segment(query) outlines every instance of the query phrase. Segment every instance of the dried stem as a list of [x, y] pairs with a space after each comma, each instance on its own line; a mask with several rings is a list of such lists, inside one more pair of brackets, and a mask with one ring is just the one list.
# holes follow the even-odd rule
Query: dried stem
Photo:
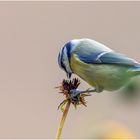
[[60, 140], [61, 134], [62, 134], [62, 130], [64, 126], [65, 121], [70, 107], [71, 102], [70, 101], [69, 99], [64, 110], [60, 123], [57, 134], [56, 139], [56, 140]]
[[[61, 85], [58, 87], [56, 88], [59, 88], [60, 92], [61, 93], [65, 96], [65, 100], [59, 104], [61, 105], [58, 106], [58, 110], [60, 107], [63, 113], [60, 123], [56, 138], [56, 140], [60, 140], [61, 135], [62, 133], [62, 129], [63, 129], [66, 118], [71, 104], [73, 104], [76, 108], [77, 106], [82, 104], [82, 105], [86, 106], [85, 96], [86, 98], [86, 96], [90, 96], [89, 92], [88, 94], [88, 89], [87, 91], [87, 95], [85, 92], [81, 94], [79, 94], [72, 98], [71, 95], [72, 94], [71, 90], [76, 90], [80, 84], [80, 81], [76, 78], [75, 78], [71, 80], [65, 80], [65, 79], [63, 80]], [[62, 108], [65, 106], [65, 109]], [[66, 107], [65, 105], [66, 103]]]

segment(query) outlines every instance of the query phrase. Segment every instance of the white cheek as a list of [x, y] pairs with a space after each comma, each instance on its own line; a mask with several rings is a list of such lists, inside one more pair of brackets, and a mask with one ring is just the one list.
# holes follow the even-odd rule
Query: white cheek
[[72, 73], [72, 71], [70, 67], [69, 61], [67, 56], [65, 52], [63, 59], [63, 62], [66, 68], [67, 72]]

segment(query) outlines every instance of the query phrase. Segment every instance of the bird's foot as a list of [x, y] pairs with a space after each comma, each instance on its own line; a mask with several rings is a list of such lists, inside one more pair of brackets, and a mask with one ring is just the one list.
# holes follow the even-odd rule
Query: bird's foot
[[[75, 100], [75, 98], [81, 96], [79, 95], [90, 96], [90, 94], [88, 93], [92, 92], [96, 92], [96, 91], [95, 87], [94, 89], [90, 89], [89, 87], [89, 89], [81, 91], [78, 89], [73, 89], [70, 91], [71, 95], [70, 93], [70, 98], [73, 100]], [[86, 95], [86, 93], [87, 93], [87, 94]]]

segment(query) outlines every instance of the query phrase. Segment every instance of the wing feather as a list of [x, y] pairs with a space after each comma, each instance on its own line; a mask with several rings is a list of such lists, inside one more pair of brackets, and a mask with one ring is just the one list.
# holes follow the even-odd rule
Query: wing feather
[[78, 54], [80, 60], [86, 63], [99, 64], [107, 64], [122, 65], [133, 66], [138, 64], [139, 63], [134, 60], [130, 58], [129, 58], [126, 56], [122, 54], [116, 53], [112, 51], [110, 52], [102, 52], [90, 54], [89, 55], [87, 54], [83, 56], [79, 56]]

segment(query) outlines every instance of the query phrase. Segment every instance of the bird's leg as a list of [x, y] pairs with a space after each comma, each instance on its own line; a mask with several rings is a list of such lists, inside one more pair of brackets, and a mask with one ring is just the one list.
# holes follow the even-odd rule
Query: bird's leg
[[71, 93], [71, 94], [70, 98], [74, 99], [74, 97], [78, 96], [78, 95], [86, 93], [95, 92], [97, 91], [96, 88], [92, 88], [94, 89], [89, 89], [81, 91], [78, 89], [74, 89], [70, 91]]
[[80, 92], [80, 94], [93, 92], [97, 92], [96, 88], [91, 88], [93, 89], [88, 88], [88, 89]]

